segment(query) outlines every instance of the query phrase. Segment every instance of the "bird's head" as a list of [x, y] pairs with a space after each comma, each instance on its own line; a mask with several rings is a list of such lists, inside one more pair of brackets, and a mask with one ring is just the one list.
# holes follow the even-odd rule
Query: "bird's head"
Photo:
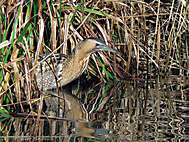
[[93, 37], [89, 38], [88, 38], [84, 40], [80, 43], [78, 49], [79, 47], [79, 49], [83, 54], [87, 54], [87, 56], [88, 56], [93, 53], [95, 52], [102, 51], [106, 51], [113, 52], [117, 53], [117, 51], [111, 48], [107, 45], [101, 40], [97, 38], [91, 38]]

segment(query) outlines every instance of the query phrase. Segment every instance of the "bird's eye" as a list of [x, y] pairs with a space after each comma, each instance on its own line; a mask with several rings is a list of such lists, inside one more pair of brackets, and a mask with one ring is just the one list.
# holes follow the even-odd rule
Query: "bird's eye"
[[100, 46], [100, 44], [96, 43], [96, 47]]

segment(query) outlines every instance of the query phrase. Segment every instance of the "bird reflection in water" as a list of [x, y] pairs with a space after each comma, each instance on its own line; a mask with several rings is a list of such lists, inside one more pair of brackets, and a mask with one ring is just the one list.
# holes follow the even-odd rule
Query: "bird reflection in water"
[[[64, 110], [64, 118], [65, 118], [73, 122], [74, 126], [67, 126], [71, 123], [69, 123], [65, 121], [64, 124], [67, 127], [72, 127], [72, 136], [76, 136], [76, 137], [80, 136], [90, 138], [104, 138], [110, 134], [110, 131], [103, 128], [97, 128], [91, 127], [91, 123], [92, 124], [89, 120], [88, 115], [88, 113], [85, 107], [79, 100], [76, 96], [74, 96], [66, 90], [64, 90], [62, 89], [59, 93], [59, 96], [57, 96], [58, 94], [57, 95], [56, 91], [45, 91], [46, 93], [46, 95], [51, 95], [55, 97], [48, 98], [45, 100], [47, 104], [48, 109], [48, 113], [51, 112], [56, 112], [58, 109], [58, 99], [56, 99], [60, 96], [64, 96], [65, 97], [61, 99], [60, 104], [60, 109], [63, 110]], [[51, 128], [54, 129], [52, 128], [56, 129], [56, 127]], [[57, 130], [53, 130], [54, 132]], [[63, 113], [62, 110], [61, 113]], [[63, 102], [64, 99], [64, 104]]]

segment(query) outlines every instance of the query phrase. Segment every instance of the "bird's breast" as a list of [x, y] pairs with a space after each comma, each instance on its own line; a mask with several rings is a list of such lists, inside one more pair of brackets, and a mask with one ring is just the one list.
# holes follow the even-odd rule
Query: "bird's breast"
[[60, 73], [59, 83], [60, 81], [60, 86], [63, 86], [71, 82], [79, 77], [84, 71], [87, 67], [88, 63], [88, 59], [87, 61], [85, 60], [73, 60], [71, 61], [67, 64], [63, 66], [62, 71], [61, 75]]

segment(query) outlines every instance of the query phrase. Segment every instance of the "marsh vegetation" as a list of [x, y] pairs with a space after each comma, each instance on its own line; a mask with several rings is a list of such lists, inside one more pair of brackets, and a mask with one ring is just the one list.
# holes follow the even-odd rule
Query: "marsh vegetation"
[[[36, 1], [30, 0], [1, 0], [0, 5], [0, 111], [0, 115], [2, 123], [12, 116], [22, 116], [26, 117], [32, 114], [33, 118], [37, 117], [33, 132], [31, 129], [31, 135], [38, 137], [39, 133], [38, 129], [40, 122], [40, 117], [47, 118], [50, 113], [45, 113], [48, 108], [47, 99], [59, 96], [59, 89], [53, 90], [57, 93], [53, 97], [52, 94], [41, 92], [36, 84], [35, 70], [37, 65], [42, 62], [46, 62], [46, 56], [51, 61], [55, 53], [67, 56], [73, 52], [77, 44], [85, 38], [94, 37], [101, 39], [109, 46], [119, 52], [119, 54], [103, 52], [92, 54], [88, 67], [88, 72], [85, 72], [80, 78], [64, 88], [68, 89], [85, 107], [90, 116], [91, 120], [101, 119], [106, 121], [106, 112], [108, 112], [108, 118], [116, 119], [115, 122], [121, 122], [120, 126], [125, 124], [122, 118], [126, 118], [128, 124], [137, 124], [128, 120], [136, 116], [137, 120], [143, 122], [136, 128], [142, 133], [134, 133], [136, 137], [129, 135], [131, 140], [143, 137], [142, 134], [149, 130], [150, 125], [145, 125], [145, 119], [151, 121], [155, 111], [161, 120], [164, 118], [161, 114], [163, 109], [175, 118], [172, 114], [177, 115], [177, 111], [186, 115], [182, 108], [178, 104], [179, 100], [182, 105], [188, 108], [189, 76], [189, 9], [188, 2], [184, 0], [162, 1], [127, 1], [121, 0], [113, 1], [109, 0], [105, 1], [88, 1], [84, 0], [62, 1], [50, 0], [44, 1], [40, 0]], [[58, 104], [64, 104], [61, 110], [55, 113], [53, 119], [60, 117], [61, 112], [64, 117], [65, 105], [60, 96], [56, 102]], [[125, 126], [122, 132], [130, 134], [130, 128], [127, 132]], [[110, 124], [112, 129], [116, 128], [116, 133], [118, 129], [114, 124]], [[153, 98], [151, 94], [156, 94]], [[179, 110], [175, 108], [179, 106]], [[184, 132], [181, 134], [188, 134]]]

